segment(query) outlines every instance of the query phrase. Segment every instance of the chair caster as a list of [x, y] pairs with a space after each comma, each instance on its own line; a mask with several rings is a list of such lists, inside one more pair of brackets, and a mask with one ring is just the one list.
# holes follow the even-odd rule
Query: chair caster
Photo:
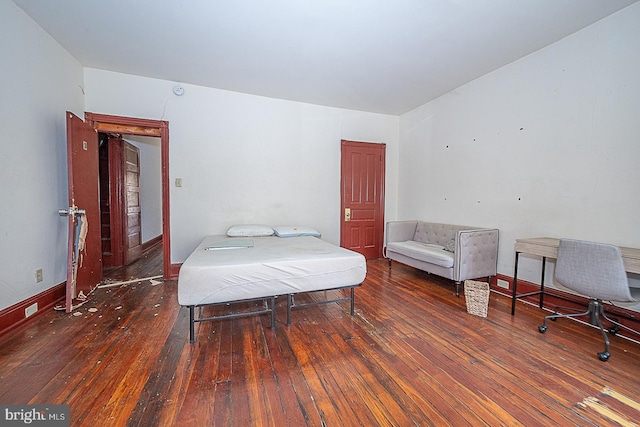
[[549, 319], [553, 321], [556, 322], [558, 318], [557, 317], [553, 317]]
[[610, 355], [611, 354], [607, 351], [603, 351], [605, 352], [600, 352], [599, 351], [598, 356], [601, 361], [606, 361], [609, 359]]
[[538, 331], [541, 333], [545, 333], [547, 329], [547, 326], [545, 325], [541, 325], [538, 327]]
[[616, 335], [618, 333], [619, 329], [619, 327], [618, 326], [614, 326], [610, 328], [609, 327], [608, 332], [612, 335]]

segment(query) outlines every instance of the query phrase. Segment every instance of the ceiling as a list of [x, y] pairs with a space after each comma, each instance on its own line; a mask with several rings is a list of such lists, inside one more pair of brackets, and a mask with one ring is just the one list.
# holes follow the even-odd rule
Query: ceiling
[[640, 0], [110, 0], [13, 0], [85, 67], [107, 70], [277, 98], [364, 111], [400, 115], [489, 72], [542, 48]]

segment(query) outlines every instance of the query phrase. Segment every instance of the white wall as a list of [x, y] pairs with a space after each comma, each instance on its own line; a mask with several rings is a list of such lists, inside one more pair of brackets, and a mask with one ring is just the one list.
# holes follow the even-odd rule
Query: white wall
[[[635, 4], [571, 36], [457, 89], [402, 116], [400, 123], [399, 217], [500, 228], [499, 273], [513, 277], [514, 257], [513, 247], [515, 238], [548, 236], [586, 239], [640, 248], [640, 24], [640, 4]], [[519, 277], [539, 283], [540, 263], [526, 260], [519, 265]]]
[[[0, 0], [0, 78], [2, 82], [0, 109], [0, 197], [0, 310], [15, 304], [65, 281], [66, 267], [67, 221], [56, 212], [68, 206], [67, 183], [65, 110], [69, 110], [83, 118], [84, 109], [82, 66], [14, 4], [7, 0]], [[43, 282], [36, 283], [35, 270], [43, 269]]]
[[160, 138], [136, 136], [124, 136], [126, 141], [139, 148], [140, 152], [140, 196], [141, 218], [141, 230], [142, 244], [162, 234], [162, 198], [161, 175], [161, 143]]
[[[394, 217], [396, 202], [399, 117], [332, 108], [268, 98], [184, 84], [185, 94], [179, 97], [172, 93], [173, 82], [85, 68], [86, 109], [91, 112], [169, 121], [170, 146], [171, 216], [172, 263], [182, 262], [206, 234], [224, 234], [229, 226], [239, 223], [263, 223], [271, 225], [306, 225], [319, 228], [325, 240], [339, 244], [340, 192], [340, 139], [387, 143], [387, 217]], [[182, 178], [182, 188], [174, 187], [175, 178]]]

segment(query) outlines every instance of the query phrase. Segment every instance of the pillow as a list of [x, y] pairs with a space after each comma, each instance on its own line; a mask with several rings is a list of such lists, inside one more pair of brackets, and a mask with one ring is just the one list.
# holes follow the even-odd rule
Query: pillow
[[235, 225], [231, 227], [227, 230], [227, 236], [232, 237], [251, 237], [270, 236], [274, 234], [274, 229], [271, 227], [266, 225], [252, 224], [248, 224], [246, 225]]
[[309, 236], [320, 237], [321, 235], [319, 231], [315, 229], [310, 227], [292, 226], [277, 226], [273, 228], [277, 237], [286, 237]]
[[455, 237], [452, 237], [444, 246], [443, 250], [450, 252], [454, 252], [455, 246]]

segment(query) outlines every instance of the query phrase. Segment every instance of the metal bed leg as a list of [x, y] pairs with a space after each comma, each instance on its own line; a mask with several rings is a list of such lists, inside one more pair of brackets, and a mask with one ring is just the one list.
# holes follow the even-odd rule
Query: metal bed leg
[[291, 294], [288, 294], [287, 297], [287, 320], [286, 325], [289, 326], [291, 325], [291, 314], [292, 302], [293, 298]]
[[191, 305], [190, 307], [189, 305], [190, 321], [190, 343], [194, 343], [195, 342], [194, 323], [195, 323], [194, 314], [195, 306]]
[[350, 313], [352, 317], [354, 314], [354, 287], [351, 287], [350, 290], [351, 297], [350, 300]]
[[275, 329], [275, 296], [272, 296], [271, 299], [271, 329]]

